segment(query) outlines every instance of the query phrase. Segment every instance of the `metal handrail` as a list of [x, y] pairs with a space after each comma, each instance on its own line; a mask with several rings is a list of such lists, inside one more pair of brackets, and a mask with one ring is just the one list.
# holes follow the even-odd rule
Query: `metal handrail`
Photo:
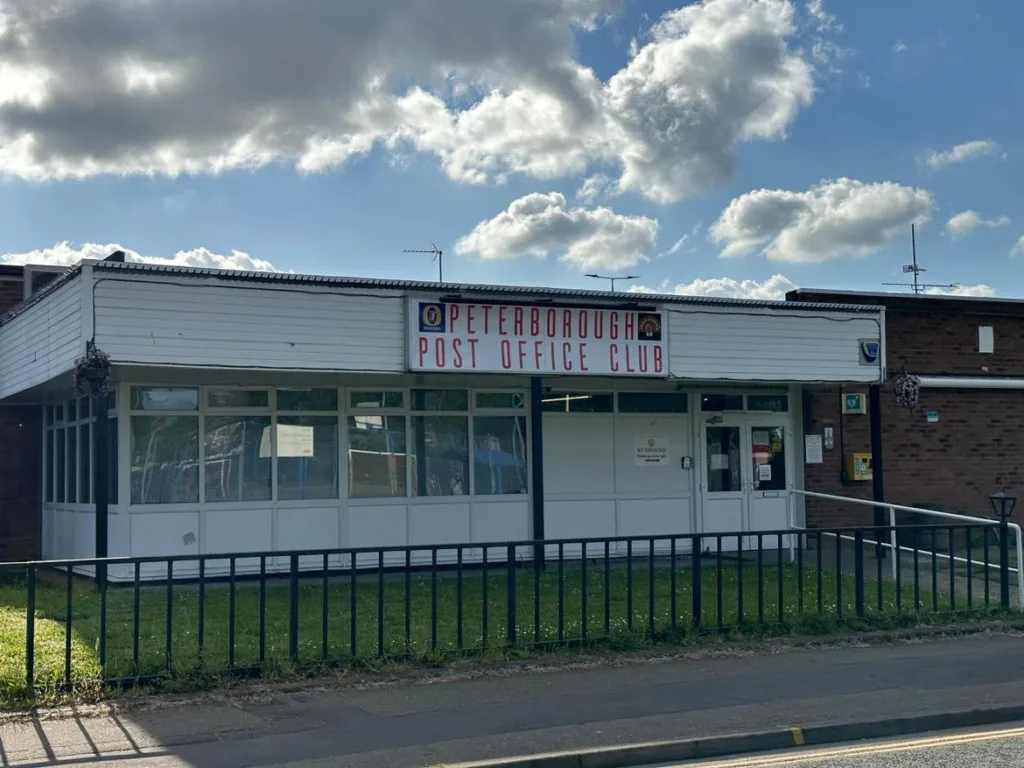
[[[836, 495], [790, 488], [790, 493], [806, 497], [817, 498], [875, 508], [883, 507], [889, 510], [889, 526], [884, 526], [889, 530], [890, 542], [875, 542], [877, 545], [888, 548], [894, 552], [891, 566], [894, 578], [898, 567], [898, 552], [914, 550], [907, 547], [899, 546], [897, 541], [895, 515], [897, 511], [906, 512], [965, 522], [989, 525], [999, 525], [996, 520], [955, 513], [951, 513], [879, 501], [857, 499]], [[1018, 601], [1020, 607], [1024, 609], [1024, 566], [1024, 538], [1020, 524], [1008, 523], [1008, 528], [1014, 532], [1018, 567], [1008, 567], [1009, 571], [1017, 575]], [[965, 559], [939, 553], [932, 553], [951, 562], [969, 562], [973, 565], [987, 566], [979, 561]], [[790, 523], [794, 529], [798, 529], [791, 513]], [[988, 567], [997, 567], [989, 562]]]

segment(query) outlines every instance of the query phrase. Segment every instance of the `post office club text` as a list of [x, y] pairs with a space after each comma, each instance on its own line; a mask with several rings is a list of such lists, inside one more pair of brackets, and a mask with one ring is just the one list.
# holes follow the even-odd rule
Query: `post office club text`
[[637, 340], [637, 316], [635, 312], [600, 309], [565, 309], [510, 306], [448, 304], [445, 334], [422, 333], [418, 335], [416, 349], [418, 368], [434, 370], [502, 370], [516, 372], [586, 373], [591, 371], [627, 374], [661, 374], [664, 369], [664, 350], [661, 344]]

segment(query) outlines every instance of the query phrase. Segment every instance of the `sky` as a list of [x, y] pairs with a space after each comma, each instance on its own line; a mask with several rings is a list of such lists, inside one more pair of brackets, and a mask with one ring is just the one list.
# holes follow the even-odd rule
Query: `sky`
[[123, 248], [132, 259], [226, 268], [426, 280], [439, 277], [436, 260], [404, 249], [441, 249], [445, 281], [604, 289], [609, 285], [586, 274], [630, 276], [618, 289], [779, 299], [793, 287], [899, 291], [911, 258], [911, 223], [915, 226], [918, 258], [931, 291], [1024, 297], [1024, 48], [1019, 43], [1024, 7], [1018, 0], [706, 0], [694, 3], [660, 0], [354, 0], [0, 0], [0, 262], [68, 264]]

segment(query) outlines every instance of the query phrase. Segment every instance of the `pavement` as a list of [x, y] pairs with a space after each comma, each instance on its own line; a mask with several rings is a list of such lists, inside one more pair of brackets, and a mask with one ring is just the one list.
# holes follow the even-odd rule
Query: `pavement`
[[464, 763], [540, 753], [804, 728], [1006, 707], [1024, 708], [1024, 634], [983, 634], [907, 642], [810, 648], [787, 642], [768, 643], [752, 649], [684, 651], [659, 657], [613, 657], [616, 661], [579, 659], [574, 665], [491, 667], [462, 677], [440, 676], [354, 685], [331, 681], [294, 690], [261, 686], [229, 689], [222, 694], [193, 698], [159, 698], [111, 711], [42, 714], [0, 723], [0, 766], [100, 765], [183, 766], [230, 768], [234, 766], [334, 766], [407, 768]]

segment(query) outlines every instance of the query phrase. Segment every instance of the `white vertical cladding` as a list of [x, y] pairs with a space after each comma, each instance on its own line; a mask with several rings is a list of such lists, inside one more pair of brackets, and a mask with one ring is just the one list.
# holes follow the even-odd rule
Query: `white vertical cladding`
[[838, 381], [871, 382], [880, 380], [883, 354], [872, 364], [865, 363], [860, 343], [863, 339], [881, 342], [882, 312], [804, 311], [761, 308], [707, 306], [698, 308], [668, 308], [670, 374], [674, 377], [687, 379], [754, 381]]
[[82, 298], [83, 276], [78, 274], [0, 327], [0, 399], [37, 385], [73, 369], [75, 360], [84, 353]]
[[126, 278], [104, 275], [95, 281], [96, 342], [116, 363], [241, 368], [399, 372], [404, 370], [404, 305], [401, 295], [355, 293], [320, 287], [263, 284], [183, 278]]

